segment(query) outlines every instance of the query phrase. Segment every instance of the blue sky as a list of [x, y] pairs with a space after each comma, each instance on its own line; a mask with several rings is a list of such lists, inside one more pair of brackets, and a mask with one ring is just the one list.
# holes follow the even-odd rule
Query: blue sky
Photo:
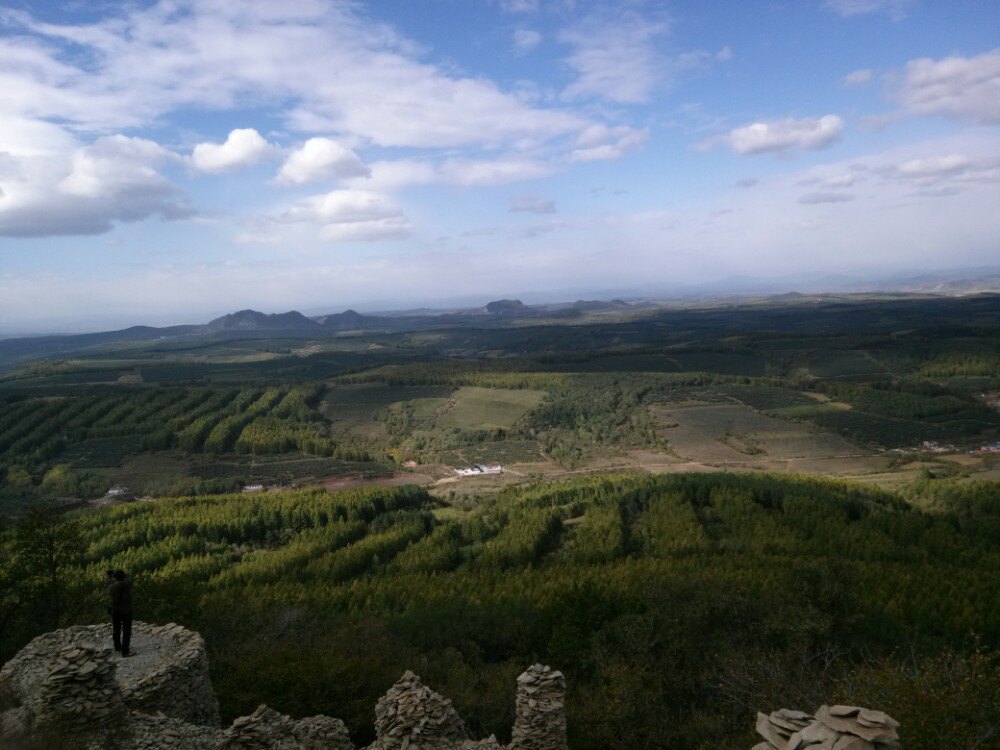
[[867, 274], [997, 264], [1000, 229], [1000, 8], [986, 0], [787, 0], [783, 2], [587, 2], [583, 0], [404, 0], [361, 3], [314, 0], [164, 0], [154, 3], [22, 2], [0, 8], [0, 248], [0, 331], [85, 329], [100, 325], [197, 321], [231, 309], [334, 311], [350, 306], [371, 309], [520, 294], [557, 299], [589, 292], [648, 293], [740, 275], [771, 277], [834, 273]]

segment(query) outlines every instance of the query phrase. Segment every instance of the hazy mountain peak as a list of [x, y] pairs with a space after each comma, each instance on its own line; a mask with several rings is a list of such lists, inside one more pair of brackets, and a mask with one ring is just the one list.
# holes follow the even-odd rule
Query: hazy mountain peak
[[319, 325], [297, 311], [291, 311], [279, 314], [267, 314], [250, 309], [246, 309], [217, 318], [209, 322], [208, 327], [213, 330], [254, 330], [258, 329], [279, 330], [287, 330], [311, 328], [315, 328]]

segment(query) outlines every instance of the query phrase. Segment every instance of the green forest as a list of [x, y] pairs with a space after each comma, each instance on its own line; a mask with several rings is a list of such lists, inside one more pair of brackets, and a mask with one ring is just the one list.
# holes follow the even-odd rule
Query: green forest
[[226, 720], [250, 712], [263, 701], [295, 716], [323, 713], [344, 718], [358, 743], [371, 741], [371, 710], [377, 698], [407, 668], [453, 700], [475, 734], [505, 737], [513, 719], [514, 677], [535, 660], [553, 664], [567, 674], [570, 747], [585, 750], [608, 747], [694, 749], [751, 746], [755, 710], [836, 702], [876, 706], [900, 721], [910, 750], [942, 750], [947, 736], [961, 748], [996, 747], [1000, 681], [1000, 486], [994, 482], [926, 481], [898, 494], [825, 480], [758, 475], [686, 474], [666, 476], [611, 474], [506, 488], [494, 496], [446, 501], [416, 487], [185, 497], [56, 515], [36, 509], [5, 527], [0, 545], [0, 659], [6, 659], [32, 636], [59, 626], [104, 619], [99, 589], [104, 569], [121, 566], [136, 575], [136, 618], [156, 622], [182, 622], [206, 636], [214, 681]]
[[[17, 364], [0, 373], [0, 511], [15, 515], [53, 497], [66, 505], [96, 500], [112, 485], [123, 484], [142, 497], [232, 493], [251, 481], [298, 488], [333, 476], [389, 476], [407, 461], [444, 468], [475, 462], [523, 463], [569, 470], [629, 462], [629, 451], [650, 450], [712, 470], [727, 465], [712, 440], [773, 461], [764, 470], [782, 470], [781, 460], [822, 453], [808, 435], [834, 435], [843, 439], [829, 455], [919, 454], [926, 443], [940, 443], [956, 454], [976, 451], [1000, 439], [997, 295], [950, 299], [834, 299], [825, 303], [781, 300], [733, 307], [618, 311], [613, 318], [492, 321], [479, 316], [415, 318], [410, 329], [347, 331], [313, 339], [283, 339], [262, 331], [248, 338], [106, 343], [76, 355]], [[742, 405], [769, 419], [734, 427], [723, 419], [703, 435], [698, 447], [677, 439], [668, 407], [690, 403]], [[783, 428], [797, 436], [769, 450], [759, 431]], [[933, 470], [950, 476], [968, 469], [954, 463]]]

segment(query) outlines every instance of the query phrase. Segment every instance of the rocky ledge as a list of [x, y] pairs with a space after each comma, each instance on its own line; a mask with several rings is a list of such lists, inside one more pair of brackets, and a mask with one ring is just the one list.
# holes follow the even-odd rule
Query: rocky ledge
[[[355, 750], [343, 721], [323, 715], [294, 720], [264, 705], [224, 729], [219, 726], [218, 702], [210, 684], [205, 643], [199, 634], [177, 625], [133, 624], [134, 657], [122, 658], [112, 650], [110, 626], [79, 626], [38, 636], [0, 670], [0, 748], [7, 750]], [[375, 708], [376, 741], [365, 750], [567, 750], [565, 707], [566, 683], [562, 673], [537, 663], [518, 677], [511, 745], [501, 745], [494, 736], [473, 740], [452, 702], [421, 683], [420, 678], [408, 670], [379, 701]], [[786, 709], [758, 715], [756, 730], [764, 740], [752, 750], [898, 750], [898, 723], [885, 713], [855, 706], [822, 706], [813, 714]]]
[[[205, 643], [199, 634], [174, 624], [162, 626], [134, 623], [133, 631], [134, 656], [122, 658], [112, 650], [110, 626], [79, 626], [38, 636], [0, 670], [0, 747], [12, 750], [271, 750], [355, 750], [342, 720], [319, 715], [295, 720], [263, 705], [223, 730], [219, 725], [218, 704], [210, 683]], [[375, 714], [376, 741], [366, 750], [505, 750], [495, 737], [473, 740], [450, 700], [422, 684], [418, 676], [408, 671], [377, 703]], [[561, 673], [543, 665], [534, 665], [518, 678], [513, 740], [506, 750], [566, 750], [565, 681]]]

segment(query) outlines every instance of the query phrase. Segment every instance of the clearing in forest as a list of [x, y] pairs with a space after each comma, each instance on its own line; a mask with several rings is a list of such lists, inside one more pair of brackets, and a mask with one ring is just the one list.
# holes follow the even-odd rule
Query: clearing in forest
[[675, 454], [684, 459], [708, 463], [731, 462], [762, 464], [797, 459], [810, 459], [860, 457], [866, 453], [837, 435], [814, 431], [800, 425], [771, 417], [742, 404], [710, 402], [680, 404], [665, 404], [654, 407], [653, 415], [664, 427], [662, 434]]
[[471, 387], [463, 387], [458, 389], [438, 412], [435, 421], [437, 426], [446, 428], [477, 429], [509, 428], [528, 411], [538, 405], [546, 395], [545, 391], [502, 389]]

